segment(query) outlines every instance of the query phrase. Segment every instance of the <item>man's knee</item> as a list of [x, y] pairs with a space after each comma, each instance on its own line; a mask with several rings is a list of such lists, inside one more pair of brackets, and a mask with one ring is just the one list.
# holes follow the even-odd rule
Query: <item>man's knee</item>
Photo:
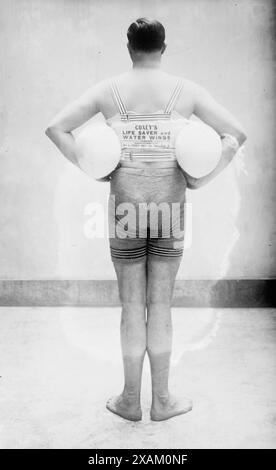
[[132, 299], [123, 299], [121, 302], [122, 307], [126, 310], [131, 310], [135, 309], [144, 310], [146, 307], [146, 300], [142, 298], [138, 299], [139, 298], [134, 298]]
[[147, 299], [146, 303], [147, 311], [148, 313], [153, 314], [157, 313], [161, 311], [169, 311], [171, 307], [171, 301], [172, 300], [167, 297], [163, 298], [153, 298], [152, 296], [148, 296]]
[[125, 322], [133, 322], [138, 321], [145, 318], [146, 308], [146, 302], [142, 300], [138, 301], [139, 300], [128, 300], [122, 302], [122, 321]]

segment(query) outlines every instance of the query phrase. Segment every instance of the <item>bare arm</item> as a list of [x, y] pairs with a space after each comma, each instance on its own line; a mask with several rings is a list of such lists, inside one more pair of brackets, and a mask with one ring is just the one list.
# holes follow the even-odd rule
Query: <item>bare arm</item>
[[100, 111], [98, 103], [99, 101], [99, 96], [101, 92], [101, 85], [96, 85], [87, 91], [77, 99], [68, 105], [53, 118], [49, 124], [45, 132], [47, 136], [51, 139], [65, 157], [75, 165], [79, 166], [77, 162], [74, 137], [72, 131], [83, 124]]
[[228, 133], [235, 137], [238, 141], [241, 146], [246, 139], [245, 132], [240, 122], [225, 108], [214, 99], [208, 91], [198, 85], [195, 90], [194, 109], [194, 114], [207, 124], [213, 128], [220, 135], [224, 133]]
[[239, 121], [225, 108], [221, 105], [203, 88], [196, 85], [194, 97], [194, 114], [211, 127], [220, 135], [229, 134], [237, 141], [237, 147], [236, 149], [229, 144], [229, 139], [223, 139], [222, 144], [222, 155], [217, 165], [213, 171], [204, 177], [196, 179], [185, 173], [187, 181], [187, 185], [189, 189], [196, 189], [208, 183], [220, 173], [232, 160], [236, 152], [238, 147], [244, 143], [247, 137], [243, 128]]

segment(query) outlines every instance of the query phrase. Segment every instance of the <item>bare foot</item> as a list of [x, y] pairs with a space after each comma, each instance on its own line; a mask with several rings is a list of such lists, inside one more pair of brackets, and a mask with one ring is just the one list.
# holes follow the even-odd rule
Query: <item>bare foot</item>
[[152, 420], [157, 421], [167, 420], [168, 419], [188, 412], [192, 410], [193, 405], [191, 400], [187, 398], [178, 398], [173, 395], [169, 394], [169, 396], [160, 398], [155, 398], [151, 410], [150, 415]]
[[136, 400], [134, 404], [133, 400], [126, 397], [122, 395], [112, 397], [108, 400], [106, 404], [106, 408], [110, 411], [128, 420], [134, 421], [138, 421], [142, 419], [142, 413], [140, 405], [136, 403]]

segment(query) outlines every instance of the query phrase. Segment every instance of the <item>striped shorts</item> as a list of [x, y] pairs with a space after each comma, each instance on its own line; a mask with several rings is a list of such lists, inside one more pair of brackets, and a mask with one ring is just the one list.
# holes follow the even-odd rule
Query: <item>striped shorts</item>
[[183, 256], [184, 240], [184, 214], [186, 181], [181, 169], [177, 166], [166, 168], [149, 167], [145, 168], [127, 167], [119, 166], [111, 176], [108, 209], [108, 221], [111, 258], [113, 262], [137, 262], [148, 256], [154, 256], [161, 260], [172, 260]]

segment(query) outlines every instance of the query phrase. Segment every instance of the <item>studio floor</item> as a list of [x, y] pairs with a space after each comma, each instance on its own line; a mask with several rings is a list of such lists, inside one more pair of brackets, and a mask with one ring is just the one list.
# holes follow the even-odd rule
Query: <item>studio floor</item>
[[149, 414], [151, 391], [148, 359], [145, 363], [142, 391], [143, 421], [133, 424], [105, 410], [105, 402], [111, 396], [121, 392], [123, 382], [119, 335], [120, 308], [22, 307], [0, 307], [0, 448], [89, 448], [93, 449], [116, 448], [276, 448], [276, 309], [193, 309], [173, 308], [174, 342], [170, 382], [172, 392], [193, 398], [194, 408], [192, 412], [160, 423], [150, 421]]

